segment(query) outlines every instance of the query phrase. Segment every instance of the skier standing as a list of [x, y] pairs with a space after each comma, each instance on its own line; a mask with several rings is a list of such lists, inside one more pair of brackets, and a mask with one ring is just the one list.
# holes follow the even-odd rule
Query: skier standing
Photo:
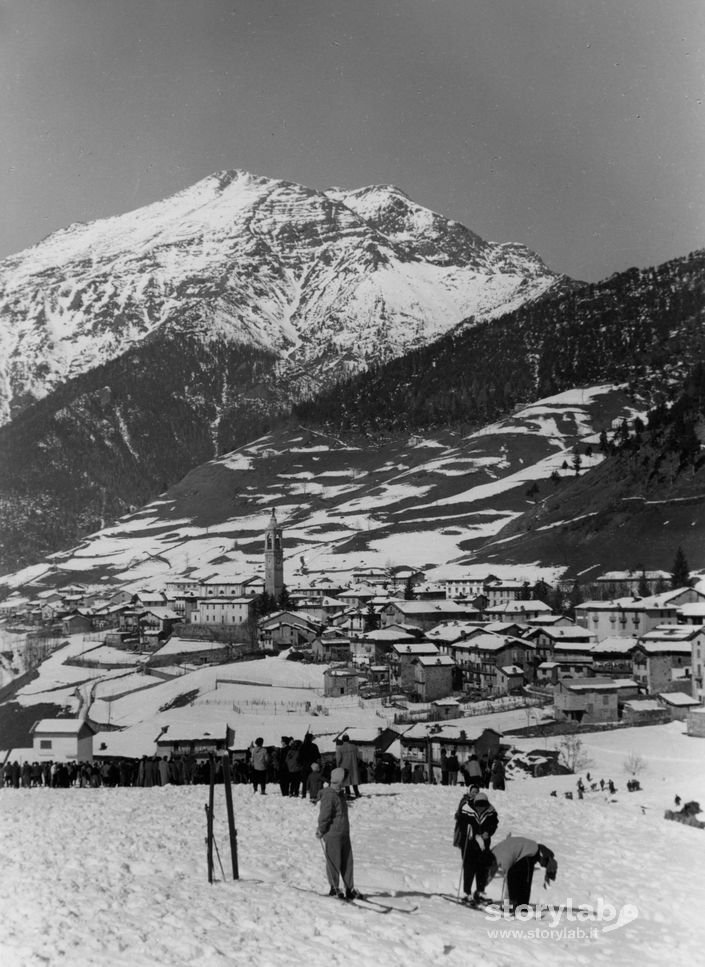
[[[455, 842], [462, 851], [463, 889], [466, 901], [476, 904], [482, 901], [482, 895], [486, 885], [488, 870], [491, 858], [490, 849], [491, 838], [498, 826], [498, 814], [489, 802], [486, 792], [478, 791], [475, 796], [463, 795], [455, 814], [457, 835]], [[473, 881], [476, 887], [473, 893]]]
[[[355, 899], [361, 895], [354, 888], [353, 860], [347, 802], [343, 786], [345, 779], [345, 769], [335, 767], [332, 771], [330, 785], [322, 790], [319, 797], [320, 807], [316, 836], [323, 841], [326, 863], [326, 870], [330, 886], [329, 895], [347, 899]], [[345, 888], [344, 894], [339, 887], [341, 877]]]

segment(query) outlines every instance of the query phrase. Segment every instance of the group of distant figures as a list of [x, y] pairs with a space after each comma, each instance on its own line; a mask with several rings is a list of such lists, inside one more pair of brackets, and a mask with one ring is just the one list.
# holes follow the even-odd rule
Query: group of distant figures
[[[593, 781], [590, 773], [586, 773], [586, 778], [591, 792], [595, 792], [599, 791], [604, 793], [606, 788], [610, 795], [614, 795], [618, 791], [612, 779], [607, 780], [601, 779], [598, 781]], [[581, 777], [576, 782], [577, 797], [580, 801], [584, 798], [587, 788]], [[631, 792], [642, 790], [638, 780], [634, 779], [627, 782], [627, 790]], [[574, 796], [572, 791], [565, 791], [564, 797], [572, 800]], [[553, 797], [557, 797], [558, 791], [554, 790], [549, 794]]]

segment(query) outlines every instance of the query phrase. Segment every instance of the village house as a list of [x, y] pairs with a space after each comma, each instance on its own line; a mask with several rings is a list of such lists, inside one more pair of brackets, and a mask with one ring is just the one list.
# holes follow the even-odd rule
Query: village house
[[157, 755], [181, 757], [188, 755], [203, 758], [213, 754], [219, 754], [228, 750], [234, 740], [234, 730], [227, 721], [216, 721], [211, 723], [193, 722], [175, 722], [165, 726], [156, 739]]
[[137, 609], [142, 610], [153, 607], [166, 607], [169, 603], [167, 597], [163, 592], [150, 589], [144, 589], [132, 595], [132, 605]]
[[705, 624], [705, 602], [697, 602], [695, 603], [682, 605], [679, 609], [678, 618], [679, 623], [691, 624], [696, 625], [701, 625]]
[[62, 635], [69, 636], [75, 634], [87, 634], [92, 630], [93, 624], [93, 619], [91, 613], [75, 609], [69, 614], [64, 616], [61, 620], [61, 631]]
[[300, 647], [309, 644], [316, 636], [319, 630], [318, 625], [307, 616], [294, 611], [285, 610], [270, 614], [259, 620], [259, 645], [264, 649], [272, 649], [281, 650], [291, 647]]
[[534, 644], [536, 652], [536, 657], [539, 662], [556, 660], [554, 656], [558, 645], [566, 646], [578, 645], [577, 654], [582, 655], [586, 649], [591, 649], [597, 642], [595, 635], [589, 630], [574, 625], [570, 626], [542, 625], [525, 632], [525, 638]]
[[348, 608], [331, 619], [331, 626], [336, 628], [342, 633], [352, 635], [358, 635], [369, 630], [369, 622], [368, 609]]
[[705, 664], [705, 646], [699, 637], [692, 642], [692, 694], [701, 704], [705, 704], [705, 688], [703, 683], [704, 675], [703, 667]]
[[705, 601], [705, 595], [693, 588], [685, 587], [645, 598], [625, 597], [608, 601], [590, 601], [577, 605], [575, 609], [576, 621], [580, 626], [593, 632], [597, 642], [610, 637], [640, 637], [660, 624], [677, 622], [681, 605]]
[[353, 584], [368, 585], [386, 585], [389, 581], [389, 569], [375, 566], [361, 566], [353, 570], [351, 578]]
[[358, 670], [348, 667], [333, 667], [325, 670], [323, 675], [324, 697], [335, 697], [351, 695], [355, 696], [358, 694], [360, 682], [362, 677]]
[[540, 600], [515, 599], [498, 604], [489, 606], [484, 610], [488, 619], [493, 620], [513, 621], [523, 623], [545, 617], [552, 613], [549, 605]]
[[[475, 754], [483, 767], [502, 754], [505, 749], [500, 744], [501, 734], [494, 729], [486, 728], [480, 733], [470, 731], [469, 724], [461, 728], [452, 723], [418, 723], [405, 730], [400, 737], [400, 755], [402, 767], [408, 762], [412, 769], [418, 766], [429, 782], [441, 783], [441, 749], [448, 755], [455, 751], [461, 768], [465, 766], [471, 754]], [[458, 782], [462, 785], [463, 779], [459, 775]]]
[[155, 607], [140, 612], [138, 616], [138, 631], [140, 644], [148, 649], [156, 649], [167, 639], [172, 632], [176, 624], [180, 621], [180, 617], [176, 611], [165, 607]]
[[473, 577], [466, 575], [458, 575], [460, 576], [448, 577], [439, 582], [444, 591], [444, 595], [447, 599], [452, 600], [472, 601], [483, 593], [486, 578]]
[[321, 663], [342, 662], [347, 662], [351, 660], [351, 643], [348, 637], [329, 632], [315, 637], [311, 643], [311, 651], [314, 661]]
[[671, 720], [683, 721], [687, 721], [690, 711], [700, 705], [699, 701], [691, 695], [679, 691], [675, 692], [660, 693], [657, 697], [658, 703], [668, 711]]
[[413, 663], [415, 659], [423, 657], [436, 659], [439, 655], [439, 651], [436, 645], [427, 641], [402, 641], [395, 642], [391, 647], [391, 663], [393, 679], [403, 692], [411, 691], [415, 689], [416, 675]]
[[637, 637], [610, 637], [594, 645], [591, 650], [592, 662], [592, 669], [597, 676], [614, 678], [632, 674], [633, 665], [632, 652], [637, 643]]
[[533, 643], [525, 639], [501, 634], [489, 633], [479, 629], [471, 634], [466, 643], [469, 649], [467, 657], [468, 661], [462, 664], [465, 687], [478, 689], [486, 694], [504, 694], [496, 690], [506, 684], [506, 676], [499, 677], [496, 669], [511, 666], [520, 668], [525, 681], [534, 681], [534, 657], [535, 649]]
[[687, 719], [687, 735], [697, 737], [705, 737], [705, 706], [701, 705], [690, 710]]
[[33, 752], [37, 762], [50, 760], [56, 762], [81, 761], [91, 762], [93, 758], [93, 740], [96, 730], [84, 720], [79, 718], [61, 718], [57, 719], [43, 719], [36, 722], [30, 727], [33, 743]]
[[427, 600], [423, 601], [398, 599], [392, 601], [383, 608], [381, 615], [381, 628], [394, 624], [411, 625], [419, 628], [425, 632], [439, 623], [454, 618], [459, 619], [467, 616], [464, 608], [452, 601], [440, 600]]
[[196, 609], [190, 612], [190, 623], [211, 626], [225, 626], [229, 627], [246, 625], [254, 616], [254, 598], [250, 596], [242, 597], [224, 597], [200, 598], [197, 603]]
[[618, 685], [610, 679], [594, 677], [590, 678], [564, 678], [558, 681], [554, 695], [554, 713], [557, 721], [570, 721], [578, 723], [592, 723], [615, 722], [619, 719], [618, 700]]
[[595, 579], [595, 583], [600, 590], [602, 599], [610, 599], [630, 595], [639, 595], [642, 589], [646, 589], [648, 595], [655, 595], [663, 593], [670, 587], [671, 575], [667, 572], [660, 570], [650, 570], [630, 571], [612, 571], [606, 572]]
[[418, 701], [425, 702], [430, 702], [436, 699], [443, 698], [451, 694], [453, 690], [453, 672], [456, 665], [451, 658], [447, 656], [435, 655], [437, 656], [419, 656], [413, 659], [411, 663], [414, 671], [413, 691]]
[[358, 609], [362, 609], [366, 608], [369, 602], [378, 595], [380, 589], [372, 586], [359, 584], [347, 589], [341, 592], [336, 596], [338, 601], [342, 603], [347, 607], [353, 607]]
[[692, 691], [692, 659], [694, 642], [702, 647], [705, 637], [705, 626], [694, 626], [669, 624], [660, 626], [640, 636], [632, 652], [633, 674], [636, 681], [650, 694], [679, 690]]
[[347, 604], [335, 597], [323, 595], [308, 598], [298, 597], [290, 599], [295, 605], [297, 612], [307, 616], [309, 620], [320, 625], [326, 625], [336, 622], [349, 608]]
[[392, 592], [397, 591], [403, 591], [408, 587], [416, 588], [416, 586], [423, 582], [425, 576], [423, 571], [408, 565], [403, 565], [399, 566], [394, 566], [389, 569], [388, 587]]
[[446, 698], [438, 699], [431, 702], [431, 719], [435, 721], [452, 720], [463, 717], [463, 709], [458, 699], [447, 697]]
[[224, 642], [198, 639], [184, 638], [174, 635], [167, 642], [161, 645], [150, 657], [148, 663], [149, 667], [159, 667], [167, 665], [179, 665], [185, 663], [196, 665], [223, 663], [232, 660], [233, 655], [231, 646]]
[[351, 636], [351, 649], [353, 661], [357, 664], [375, 664], [390, 659], [393, 646], [411, 644], [417, 641], [417, 637], [410, 632], [396, 625], [392, 625], [386, 628], [365, 632]]
[[414, 597], [418, 600], [433, 600], [444, 599], [447, 597], [442, 582], [425, 582], [414, 586]]
[[525, 682], [525, 676], [524, 669], [516, 665], [508, 665], [506, 666], [497, 666], [496, 670], [495, 683], [492, 689], [493, 694], [498, 695], [507, 695], [521, 691]]
[[485, 581], [483, 588], [483, 593], [487, 598], [487, 607], [491, 608], [515, 601], [521, 599], [527, 594], [528, 586], [526, 582], [515, 580], [501, 580], [497, 578], [492, 578]]

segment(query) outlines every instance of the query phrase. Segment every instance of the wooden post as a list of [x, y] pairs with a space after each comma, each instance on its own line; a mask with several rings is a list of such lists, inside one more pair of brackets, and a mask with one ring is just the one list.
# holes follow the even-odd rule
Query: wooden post
[[237, 832], [235, 827], [232, 795], [230, 765], [229, 755], [226, 751], [222, 756], [222, 765], [229, 833], [233, 876], [234, 880], [239, 879], [238, 855], [237, 850]]
[[207, 816], [207, 853], [208, 883], [213, 884], [213, 825], [214, 803], [214, 787], [215, 773], [213, 756], [211, 754], [210, 761], [209, 800], [205, 807]]

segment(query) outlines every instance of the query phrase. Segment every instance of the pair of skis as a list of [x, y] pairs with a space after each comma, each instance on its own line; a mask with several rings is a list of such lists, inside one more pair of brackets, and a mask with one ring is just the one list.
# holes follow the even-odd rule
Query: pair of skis
[[411, 907], [385, 903], [369, 895], [362, 894], [358, 894], [354, 897], [349, 898], [344, 895], [338, 895], [324, 894], [317, 891], [299, 887], [294, 887], [299, 891], [313, 894], [319, 896], [337, 900], [354, 906], [384, 915], [394, 912], [402, 914], [410, 914], [416, 911], [419, 907], [415, 906]]

